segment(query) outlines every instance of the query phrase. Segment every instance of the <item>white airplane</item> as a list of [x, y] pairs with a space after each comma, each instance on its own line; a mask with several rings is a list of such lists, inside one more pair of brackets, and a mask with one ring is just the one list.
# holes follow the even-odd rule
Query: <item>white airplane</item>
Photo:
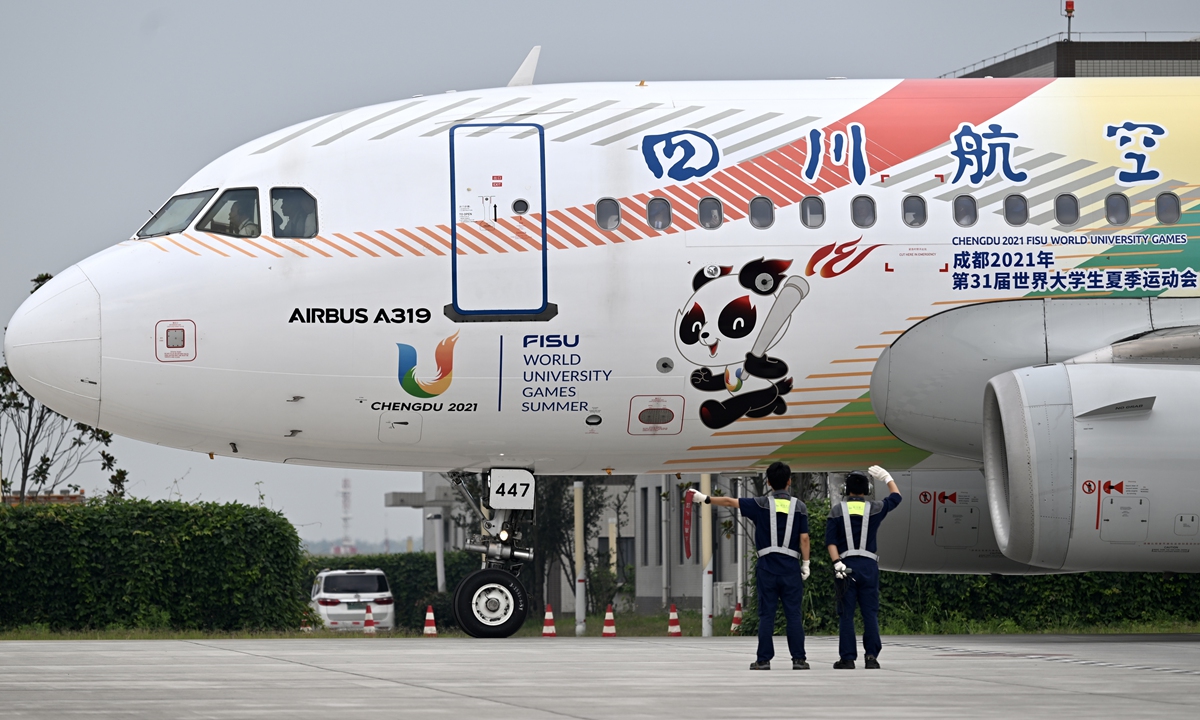
[[519, 625], [508, 605], [522, 593], [508, 571], [530, 556], [509, 529], [531, 507], [534, 476], [574, 473], [747, 473], [781, 458], [798, 471], [845, 470], [877, 463], [893, 470], [909, 501], [887, 530], [885, 568], [922, 572], [1199, 571], [1200, 480], [1194, 439], [1200, 431], [1200, 247], [1191, 240], [1200, 199], [1200, 84], [1189, 78], [900, 80], [531, 85], [535, 52], [509, 87], [410, 99], [328, 115], [249, 142], [200, 169], [134, 236], [67, 269], [27, 300], [8, 325], [4, 352], [15, 376], [37, 399], [73, 419], [154, 444], [272, 462], [393, 470], [466, 469], [491, 473], [487, 531], [472, 541], [490, 565], [463, 585], [476, 602], [474, 634], [505, 635]]

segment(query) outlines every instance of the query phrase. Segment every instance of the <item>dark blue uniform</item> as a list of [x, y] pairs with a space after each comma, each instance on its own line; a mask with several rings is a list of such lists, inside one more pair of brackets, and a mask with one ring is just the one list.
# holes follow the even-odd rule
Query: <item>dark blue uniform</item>
[[[757, 571], [758, 614], [759, 618], [757, 659], [759, 663], [769, 661], [774, 657], [773, 631], [777, 605], [782, 599], [787, 625], [787, 639], [792, 659], [806, 660], [801, 606], [803, 595], [803, 580], [801, 576], [799, 542], [800, 536], [809, 532], [807, 508], [803, 502], [784, 491], [776, 491], [763, 498], [739, 498], [739, 512], [755, 523], [755, 545], [759, 552]], [[789, 520], [789, 514], [793, 514], [790, 536], [784, 536]]]
[[[877, 657], [882, 647], [878, 629], [879, 584], [876, 538], [878, 527], [889, 512], [901, 503], [902, 498], [899, 493], [892, 493], [882, 501], [871, 501], [864, 498], [847, 497], [846, 502], [832, 505], [826, 528], [825, 545], [836, 545], [842, 561], [852, 572], [844, 582], [844, 589], [840, 605], [839, 634], [839, 654], [842, 660], [854, 661], [857, 657], [855, 638], [854, 613], [856, 605], [861, 609], [864, 625], [863, 646], [866, 655]], [[865, 544], [862, 533], [864, 516], [867, 520]], [[850, 539], [846, 532], [846, 517], [849, 517]]]

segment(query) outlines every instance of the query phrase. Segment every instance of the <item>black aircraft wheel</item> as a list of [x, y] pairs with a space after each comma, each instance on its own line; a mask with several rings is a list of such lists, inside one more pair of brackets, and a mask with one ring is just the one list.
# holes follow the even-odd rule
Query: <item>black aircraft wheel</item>
[[451, 610], [454, 622], [456, 627], [462, 628], [463, 626], [459, 616], [459, 592], [464, 584], [460, 582], [453, 593], [451, 605]]
[[454, 599], [454, 612], [461, 628], [472, 637], [483, 638], [501, 638], [511, 636], [523, 625], [528, 613], [528, 600], [524, 587], [516, 577], [507, 571], [496, 569], [484, 569], [467, 576], [456, 589]]

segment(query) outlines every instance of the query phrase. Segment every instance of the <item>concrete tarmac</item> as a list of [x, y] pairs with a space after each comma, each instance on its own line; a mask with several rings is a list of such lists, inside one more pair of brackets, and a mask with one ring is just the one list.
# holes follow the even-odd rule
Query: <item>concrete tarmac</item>
[[880, 669], [845, 671], [832, 670], [837, 653], [836, 638], [808, 638], [809, 672], [791, 671], [784, 638], [776, 638], [777, 658], [772, 672], [749, 672], [755, 646], [753, 638], [531, 638], [494, 641], [413, 638], [171, 641], [29, 641], [0, 642], [0, 718], [269, 718], [347, 720], [378, 718], [592, 719], [687, 718], [944, 718], [1028, 717], [1079, 718], [1116, 717], [1196, 718], [1200, 712], [1200, 636], [918, 636], [885, 638]]

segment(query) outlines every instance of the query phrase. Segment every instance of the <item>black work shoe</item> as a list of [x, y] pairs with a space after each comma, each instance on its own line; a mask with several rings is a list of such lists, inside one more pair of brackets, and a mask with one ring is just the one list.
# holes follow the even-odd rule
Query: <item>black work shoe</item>
[[792, 670], [806, 670], [810, 669], [810, 666], [806, 660], [793, 658], [792, 661]]
[[842, 659], [835, 663], [833, 666], [834, 669], [855, 669], [855, 664], [854, 660], [846, 660]]
[[873, 656], [869, 655], [865, 657], [865, 669], [880, 669], [880, 665], [877, 659]]
[[770, 670], [770, 662], [768, 661], [760, 662], [756, 661], [749, 666], [749, 670]]

